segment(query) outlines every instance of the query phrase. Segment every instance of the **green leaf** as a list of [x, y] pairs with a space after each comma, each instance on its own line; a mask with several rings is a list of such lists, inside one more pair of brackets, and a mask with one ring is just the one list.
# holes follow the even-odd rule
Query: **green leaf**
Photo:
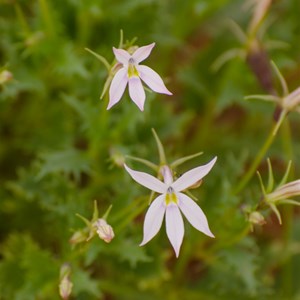
[[91, 171], [90, 165], [88, 160], [85, 156], [84, 153], [79, 151], [75, 149], [68, 149], [56, 152], [41, 154], [40, 157], [42, 162], [41, 169], [37, 176], [37, 179], [40, 179], [44, 177], [49, 174], [62, 173], [66, 175], [70, 175], [74, 176], [74, 177], [77, 182], [80, 178], [81, 173], [85, 173], [89, 174]]
[[71, 281], [74, 283], [73, 290], [74, 295], [79, 295], [83, 294], [84, 295], [86, 293], [92, 296], [97, 297], [97, 299], [101, 296], [101, 292], [100, 290], [98, 281], [92, 278], [88, 271], [87, 271], [80, 269], [74, 269], [73, 273], [72, 271]]
[[136, 267], [138, 262], [150, 262], [152, 259], [148, 256], [147, 256], [145, 252], [145, 248], [139, 246], [137, 242], [134, 242], [130, 240], [126, 240], [124, 241], [123, 241], [119, 248], [118, 254], [122, 262], [123, 261], [129, 262], [129, 263], [132, 268]]

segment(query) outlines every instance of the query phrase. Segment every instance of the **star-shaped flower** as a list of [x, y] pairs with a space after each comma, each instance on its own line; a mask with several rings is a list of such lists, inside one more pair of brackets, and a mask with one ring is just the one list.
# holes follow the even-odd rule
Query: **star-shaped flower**
[[152, 43], [152, 44], [140, 47], [131, 55], [130, 53], [123, 49], [112, 48], [118, 62], [122, 68], [118, 70], [113, 79], [109, 91], [109, 103], [107, 109], [109, 109], [120, 101], [128, 82], [130, 97], [142, 112], [144, 108], [145, 92], [141, 80], [143, 80], [149, 88], [158, 93], [173, 95], [166, 87], [160, 76], [153, 70], [147, 66], [143, 65], [139, 65], [139, 63], [146, 59], [150, 54], [156, 43]]
[[215, 163], [217, 158], [216, 157], [205, 165], [197, 167], [185, 173], [174, 181], [171, 171], [168, 166], [164, 166], [161, 172], [165, 181], [163, 182], [153, 176], [146, 173], [133, 170], [124, 164], [126, 170], [135, 181], [149, 189], [160, 194], [151, 204], [145, 216], [143, 241], [140, 245], [144, 245], [152, 239], [157, 234], [161, 227], [163, 220], [165, 214], [166, 216], [166, 229], [167, 235], [175, 251], [177, 257], [178, 257], [184, 234], [184, 225], [181, 213], [185, 216], [191, 225], [198, 230], [211, 237], [215, 237], [210, 230], [206, 217], [201, 208], [189, 197], [182, 192], [201, 180], [205, 176], [209, 173]]

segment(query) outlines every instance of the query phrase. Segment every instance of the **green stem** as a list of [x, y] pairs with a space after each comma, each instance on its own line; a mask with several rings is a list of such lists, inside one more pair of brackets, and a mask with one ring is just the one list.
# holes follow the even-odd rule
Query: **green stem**
[[117, 223], [126, 218], [131, 212], [133, 210], [137, 207], [141, 205], [141, 203], [145, 201], [145, 197], [140, 197], [138, 198], [137, 198], [131, 203], [127, 205], [119, 211], [111, 216], [111, 222], [113, 223]]
[[[145, 200], [137, 206], [135, 208], [131, 213], [129, 213], [125, 219], [116, 226], [115, 225], [115, 230], [114, 230], [116, 234], [117, 234], [128, 224], [135, 218], [145, 210], [145, 209], [148, 205], [148, 201], [146, 200], [145, 202]], [[144, 199], [144, 197], [141, 198]]]
[[[285, 205], [282, 209], [282, 213], [284, 222], [283, 223], [283, 237], [284, 243], [285, 253], [288, 253], [288, 249], [291, 241], [293, 222], [293, 209], [294, 211], [293, 205]], [[283, 123], [282, 130], [282, 136], [281, 134], [282, 141], [283, 151], [288, 159], [292, 161], [294, 154], [293, 156], [292, 140], [290, 128], [288, 120]], [[292, 265], [290, 257], [288, 257], [283, 267], [282, 274], [282, 283], [284, 294], [291, 297], [292, 291]], [[289, 174], [293, 176], [293, 168]]]
[[22, 29], [24, 37], [26, 37], [30, 36], [31, 32], [30, 28], [27, 22], [23, 12], [21, 8], [18, 3], [15, 3], [15, 9], [17, 17], [18, 20]]
[[45, 24], [46, 30], [49, 35], [49, 36], [53, 37], [54, 36], [54, 32], [53, 21], [51, 15], [50, 8], [47, 2], [47, 0], [39, 0], [39, 3], [43, 18]]
[[256, 171], [263, 158], [271, 145], [275, 138], [280, 126], [282, 123], [286, 115], [286, 111], [284, 110], [283, 109], [278, 120], [274, 125], [268, 137], [260, 150], [256, 156], [250, 167], [240, 181], [233, 193], [237, 194], [242, 191], [247, 184], [249, 182], [253, 175]]

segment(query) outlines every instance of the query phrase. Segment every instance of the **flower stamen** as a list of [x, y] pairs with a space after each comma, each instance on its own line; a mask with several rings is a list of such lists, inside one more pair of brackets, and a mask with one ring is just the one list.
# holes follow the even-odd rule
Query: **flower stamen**
[[168, 186], [167, 193], [170, 194], [174, 193], [174, 189], [170, 186], [169, 188]]

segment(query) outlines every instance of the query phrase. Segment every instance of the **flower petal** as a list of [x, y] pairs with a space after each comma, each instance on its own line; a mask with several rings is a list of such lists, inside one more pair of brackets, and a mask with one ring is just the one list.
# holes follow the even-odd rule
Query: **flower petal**
[[171, 203], [167, 206], [166, 211], [166, 227], [167, 235], [175, 251], [176, 255], [176, 257], [178, 257], [184, 234], [184, 225], [182, 217], [178, 207], [176, 204]]
[[117, 60], [118, 61], [123, 64], [126, 65], [128, 65], [128, 62], [131, 56], [130, 55], [126, 50], [122, 49], [118, 49], [114, 47], [113, 46], [113, 51]]
[[130, 78], [129, 79], [129, 93], [130, 97], [133, 101], [139, 108], [142, 112], [144, 110], [145, 94], [145, 92], [140, 79], [139, 77], [134, 76]]
[[136, 64], [137, 64], [146, 59], [150, 54], [152, 50], [155, 45], [155, 43], [153, 43], [148, 45], [140, 47], [133, 53], [132, 57], [134, 60]]
[[195, 168], [185, 173], [175, 181], [172, 185], [175, 191], [179, 192], [193, 185], [207, 175], [215, 163], [217, 159], [217, 157], [215, 157], [215, 158], [205, 165], [198, 167]]
[[136, 67], [139, 72], [139, 75], [140, 77], [148, 86], [150, 88], [154, 91], [158, 93], [166, 94], [168, 95], [172, 95], [172, 94], [166, 87], [162, 79], [159, 75], [158, 73], [157, 73], [149, 67], [144, 65], [138, 65]]
[[157, 234], [161, 227], [166, 208], [164, 204], [164, 202], [165, 194], [157, 197], [151, 204], [146, 214], [144, 224], [144, 229], [143, 240], [140, 245], [141, 246], [145, 245], [148, 242]]
[[178, 193], [178, 205], [181, 211], [187, 219], [192, 226], [198, 230], [211, 237], [215, 237], [214, 236], [210, 230], [208, 224], [207, 219], [201, 208], [189, 197], [182, 193]]
[[126, 68], [122, 68], [116, 73], [111, 83], [109, 91], [109, 103], [107, 109], [107, 110], [111, 108], [114, 105], [119, 102], [124, 92], [128, 81], [127, 74], [127, 70]]
[[164, 165], [160, 168], [160, 172], [163, 177], [164, 181], [165, 184], [169, 186], [173, 181], [173, 178], [172, 171], [169, 167], [168, 165]]
[[167, 186], [162, 182], [153, 176], [143, 172], [136, 171], [131, 169], [125, 164], [124, 165], [124, 166], [126, 170], [133, 179], [138, 183], [149, 189], [162, 194], [166, 192], [167, 188]]

